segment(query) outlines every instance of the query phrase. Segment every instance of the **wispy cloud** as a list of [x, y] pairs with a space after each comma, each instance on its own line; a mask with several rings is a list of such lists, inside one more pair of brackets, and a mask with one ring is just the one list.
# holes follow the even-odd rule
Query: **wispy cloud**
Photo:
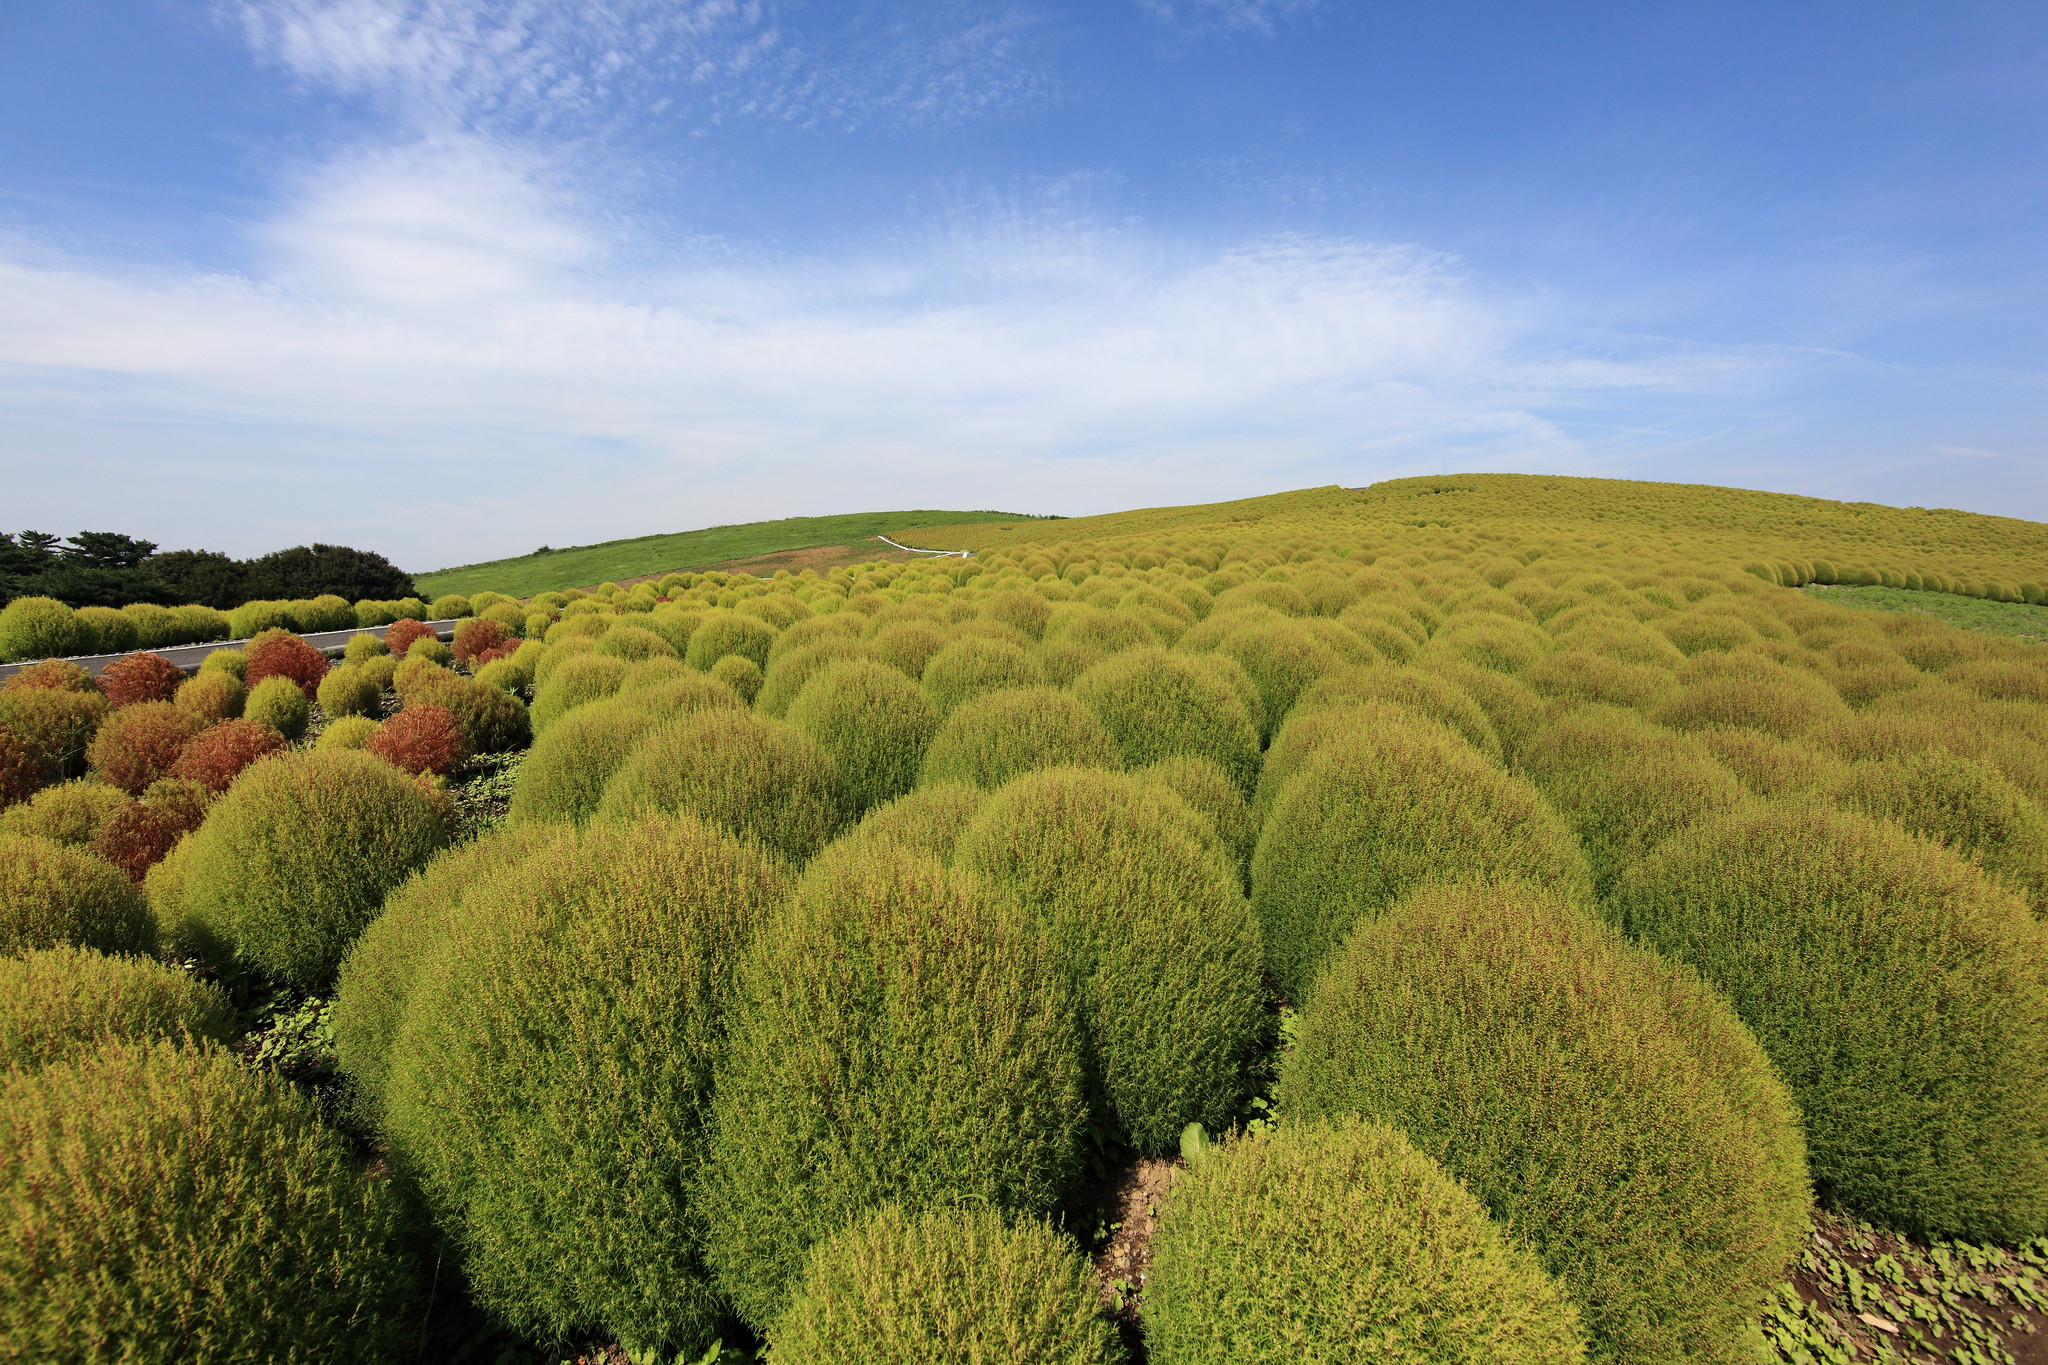
[[1323, 0], [1137, 0], [1139, 7], [1157, 20], [1181, 32], [1226, 31], [1272, 33], [1284, 23], [1305, 17], [1323, 9]]

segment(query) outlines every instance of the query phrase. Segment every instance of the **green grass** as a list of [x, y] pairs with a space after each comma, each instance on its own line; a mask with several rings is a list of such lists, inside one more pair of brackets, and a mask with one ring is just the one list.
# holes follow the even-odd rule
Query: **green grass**
[[[1043, 519], [990, 511], [907, 510], [773, 520], [630, 538], [444, 569], [414, 576], [417, 589], [428, 598], [450, 593], [467, 594], [487, 589], [519, 596], [700, 567], [784, 551], [838, 545], [911, 528], [988, 521], [1011, 522]], [[886, 553], [888, 547], [876, 544], [877, 554]]]
[[1808, 585], [1803, 591], [1838, 605], [1890, 612], [1912, 612], [1927, 615], [1958, 627], [2030, 640], [2037, 643], [2048, 642], [2048, 608], [2023, 603], [2001, 602], [1948, 594], [1877, 586], [1847, 587]]

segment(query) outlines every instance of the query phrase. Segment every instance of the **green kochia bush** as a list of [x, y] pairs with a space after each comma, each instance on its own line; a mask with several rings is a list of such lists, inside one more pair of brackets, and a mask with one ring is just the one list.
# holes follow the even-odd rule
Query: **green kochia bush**
[[53, 598], [31, 596], [15, 598], [0, 609], [0, 661], [10, 662], [86, 654], [94, 642], [92, 631], [69, 606]]
[[996, 1211], [980, 1207], [940, 1208], [913, 1215], [889, 1203], [814, 1248], [797, 1291], [769, 1334], [777, 1358], [817, 1365], [928, 1365], [940, 1361], [973, 1361], [981, 1365], [1114, 1365], [1124, 1357], [1115, 1333], [1102, 1314], [1091, 1268], [1072, 1240], [1035, 1221], [1006, 1222]]
[[128, 1361], [138, 1365], [228, 1365], [232, 1362], [380, 1362], [396, 1358], [417, 1341], [416, 1282], [387, 1185], [360, 1176], [344, 1141], [321, 1123], [312, 1100], [222, 1052], [202, 1053], [159, 1046], [122, 1045], [6, 1079], [0, 1090], [0, 1148], [11, 1155], [0, 1175], [0, 1284], [0, 1349], [19, 1361]]
[[788, 707], [788, 722], [813, 738], [836, 763], [850, 815], [901, 796], [912, 787], [937, 724], [936, 712], [923, 690], [897, 669], [873, 660], [837, 662], [816, 673]]
[[1981, 860], [1986, 869], [2018, 886], [2029, 896], [2038, 911], [2048, 909], [2048, 813], [1991, 764], [1934, 749], [1851, 765], [1836, 796], [1840, 804], [1895, 823]]
[[196, 925], [257, 968], [310, 990], [325, 988], [357, 933], [373, 918], [386, 891], [444, 847], [449, 836], [436, 803], [399, 769], [362, 751], [330, 749], [267, 759], [251, 767], [217, 803], [194, 835], [185, 868], [184, 911]]
[[729, 1030], [730, 1050], [717, 1079], [712, 1148], [702, 1194], [708, 1222], [707, 1253], [720, 1287], [745, 1319], [764, 1327], [775, 1321], [803, 1272], [810, 1249], [863, 1210], [897, 1200], [913, 1211], [972, 1199], [1029, 1216], [1048, 1213], [1070, 1188], [1082, 1115], [1080, 1051], [1069, 995], [1032, 916], [977, 880], [885, 843], [856, 841], [821, 854], [783, 918], [754, 940], [743, 969], [741, 1006]]
[[775, 654], [765, 673], [762, 686], [755, 700], [755, 707], [761, 714], [774, 718], [785, 717], [790, 705], [814, 675], [834, 663], [872, 658], [872, 652], [863, 642], [840, 635], [826, 635], [803, 647]]
[[586, 653], [571, 658], [555, 667], [537, 687], [531, 711], [531, 726], [538, 736], [575, 708], [610, 696], [619, 691], [629, 668], [624, 660], [606, 654]]
[[66, 946], [0, 960], [0, 1073], [12, 1067], [34, 1069], [86, 1052], [111, 1039], [146, 1043], [159, 1040], [228, 1042], [237, 1032], [226, 997], [215, 987], [146, 959], [105, 955], [93, 949]]
[[1258, 1044], [1265, 1009], [1259, 933], [1228, 857], [1178, 796], [1132, 775], [1057, 768], [1021, 777], [994, 793], [960, 840], [955, 864], [1011, 891], [1044, 918], [1058, 960], [1073, 979], [1088, 1047], [1091, 1078], [1112, 1117], [1141, 1149], [1159, 1151], [1176, 1142], [1188, 1122], [1223, 1128], [1243, 1095], [1245, 1064]]
[[156, 925], [143, 898], [126, 876], [108, 862], [84, 850], [30, 835], [0, 835], [0, 953], [9, 956], [68, 944], [115, 953], [155, 951]]
[[[745, 943], [787, 893], [786, 873], [761, 852], [687, 816], [561, 831], [518, 858], [473, 859], [457, 872], [483, 875], [449, 907], [458, 879], [427, 879], [392, 908], [415, 922], [367, 939], [345, 975], [341, 1011], [350, 1018], [347, 1060], [374, 1046], [380, 999], [404, 1001], [381, 1082], [383, 1115], [396, 1160], [417, 1179], [460, 1251], [478, 1301], [516, 1329], [554, 1343], [577, 1330], [604, 1329], [635, 1345], [681, 1345], [690, 1360], [703, 1350], [721, 1310], [701, 1263], [689, 1190], [703, 1158], [712, 1080]], [[422, 954], [408, 981], [392, 978], [392, 952]]]
[[849, 841], [873, 839], [887, 840], [942, 863], [951, 864], [958, 840], [990, 794], [981, 788], [959, 783], [942, 783], [920, 788], [889, 803], [871, 810], [845, 838]]
[[1022, 648], [1011, 642], [966, 634], [949, 642], [927, 662], [920, 680], [942, 717], [967, 700], [998, 690], [1042, 686], [1045, 681], [1044, 671], [1035, 659]]
[[1056, 766], [1121, 767], [1121, 759], [1113, 739], [1097, 717], [1071, 694], [1042, 686], [992, 692], [958, 706], [942, 724], [929, 747], [919, 779], [921, 783], [964, 782], [992, 789], [1023, 773]]
[[645, 736], [608, 783], [596, 815], [602, 819], [631, 820], [653, 813], [688, 812], [801, 863], [835, 834], [845, 818], [836, 765], [817, 743], [792, 726], [739, 711], [711, 710], [672, 719]]
[[747, 658], [764, 669], [776, 634], [775, 628], [754, 617], [721, 610], [706, 613], [704, 618], [690, 634], [685, 659], [690, 666], [708, 672], [721, 658], [736, 654]]
[[605, 788], [644, 736], [659, 724], [655, 716], [617, 700], [589, 704], [567, 715], [538, 737], [519, 768], [510, 804], [510, 817], [516, 823], [553, 820], [582, 821], [598, 810]]
[[244, 718], [268, 725], [289, 739], [295, 740], [304, 734], [310, 719], [310, 704], [302, 689], [288, 677], [275, 676], [262, 680], [248, 693], [243, 708]]
[[1590, 879], [1583, 853], [1564, 822], [1525, 779], [1508, 775], [1437, 725], [1361, 725], [1351, 735], [1331, 738], [1277, 793], [1252, 862], [1252, 904], [1264, 932], [1268, 967], [1283, 992], [1299, 1003], [1328, 955], [1340, 947], [1355, 926], [1423, 882], [1444, 878], [1523, 879], [1550, 885], [1579, 898], [1590, 898]]
[[1350, 1360], [1440, 1365], [1573, 1365], [1587, 1354], [1578, 1311], [1529, 1251], [1503, 1234], [1477, 1199], [1391, 1126], [1353, 1120], [1293, 1123], [1207, 1153], [1178, 1178], [1160, 1218], [1144, 1312], [1149, 1359], [1161, 1365], [1295, 1365], [1299, 1362]]
[[2012, 1242], [2048, 1230], [2048, 944], [2020, 898], [1953, 853], [1889, 825], [1817, 808], [1787, 807], [1745, 811], [1672, 840], [1623, 878], [1608, 904], [1626, 930], [1690, 962], [1727, 994], [1780, 1068], [1800, 1106], [1819, 1193], [1828, 1202], [1914, 1234]]
[[1074, 693], [1102, 721], [1129, 767], [1141, 767], [1162, 758], [1184, 754], [1207, 758], [1217, 763], [1248, 795], [1257, 781], [1260, 759], [1259, 734], [1250, 716], [1232, 691], [1184, 656], [1148, 649], [1120, 653], [1089, 670], [1073, 684]]
[[1794, 1109], [1763, 1052], [1723, 999], [1691, 972], [1630, 944], [1567, 899], [1523, 885], [1463, 883], [1426, 888], [1360, 928], [1317, 986], [1283, 1067], [1278, 1102], [1288, 1121], [1354, 1115], [1400, 1125], [1415, 1144], [1459, 1178], [1515, 1237], [1530, 1246], [1584, 1311], [1595, 1358], [1632, 1362], [1753, 1362], [1755, 1320], [1796, 1253], [1807, 1223], [1807, 1180]]
[[1164, 758], [1138, 771], [1136, 776], [1172, 791], [1207, 822], [1241, 877], [1247, 869], [1257, 835], [1257, 824], [1239, 786], [1214, 761], [1190, 754]]

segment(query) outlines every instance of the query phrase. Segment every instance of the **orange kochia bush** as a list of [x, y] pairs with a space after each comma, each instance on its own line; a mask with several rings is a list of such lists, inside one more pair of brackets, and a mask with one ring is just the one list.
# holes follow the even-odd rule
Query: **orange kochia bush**
[[46, 758], [36, 746], [4, 730], [0, 730], [0, 809], [24, 800], [42, 785], [48, 765]]
[[224, 792], [242, 771], [264, 755], [284, 748], [287, 742], [279, 731], [263, 722], [246, 719], [233, 719], [216, 724], [191, 739], [171, 769], [171, 776], [195, 780], [214, 792]]
[[396, 659], [403, 659], [413, 643], [426, 638], [438, 638], [436, 632], [422, 622], [406, 618], [393, 623], [383, 637], [390, 655]]
[[145, 702], [168, 702], [186, 679], [185, 671], [158, 654], [147, 652], [135, 652], [115, 661], [102, 670], [99, 679], [100, 689], [117, 708]]
[[314, 699], [319, 683], [328, 671], [329, 663], [325, 655], [295, 635], [281, 630], [266, 630], [250, 640], [244, 651], [247, 657], [244, 681], [246, 687], [253, 692], [257, 684], [272, 676], [283, 676], [295, 683], [310, 701]]
[[472, 666], [479, 656], [499, 648], [509, 640], [510, 632], [498, 621], [478, 617], [465, 620], [454, 630], [453, 653], [457, 663], [466, 666]]
[[87, 749], [88, 765], [105, 780], [135, 796], [141, 794], [150, 784], [169, 774], [187, 743], [200, 731], [203, 722], [166, 701], [153, 701], [130, 705], [112, 713], [101, 725]]
[[63, 660], [49, 659], [34, 664], [20, 670], [0, 685], [0, 691], [44, 689], [84, 692], [98, 691], [96, 684], [81, 666]]
[[100, 826], [91, 839], [94, 851], [124, 871], [134, 882], [141, 883], [149, 868], [168, 854], [177, 841], [200, 824], [213, 794], [196, 781], [172, 778], [153, 785], [141, 800], [126, 805]]
[[466, 749], [463, 732], [453, 713], [445, 707], [431, 704], [413, 704], [405, 707], [381, 724], [366, 746], [370, 752], [409, 772], [445, 774], [465, 757]]

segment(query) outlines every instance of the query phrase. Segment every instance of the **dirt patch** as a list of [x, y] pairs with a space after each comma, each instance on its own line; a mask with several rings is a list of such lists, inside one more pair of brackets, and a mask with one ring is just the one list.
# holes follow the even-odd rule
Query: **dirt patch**
[[1161, 1157], [1136, 1157], [1113, 1174], [1108, 1182], [1103, 1203], [1106, 1232], [1095, 1253], [1094, 1262], [1101, 1300], [1123, 1336], [1133, 1365], [1143, 1365], [1144, 1355], [1138, 1326], [1144, 1292], [1151, 1268], [1151, 1240], [1157, 1228], [1157, 1219], [1180, 1169], [1180, 1161]]

